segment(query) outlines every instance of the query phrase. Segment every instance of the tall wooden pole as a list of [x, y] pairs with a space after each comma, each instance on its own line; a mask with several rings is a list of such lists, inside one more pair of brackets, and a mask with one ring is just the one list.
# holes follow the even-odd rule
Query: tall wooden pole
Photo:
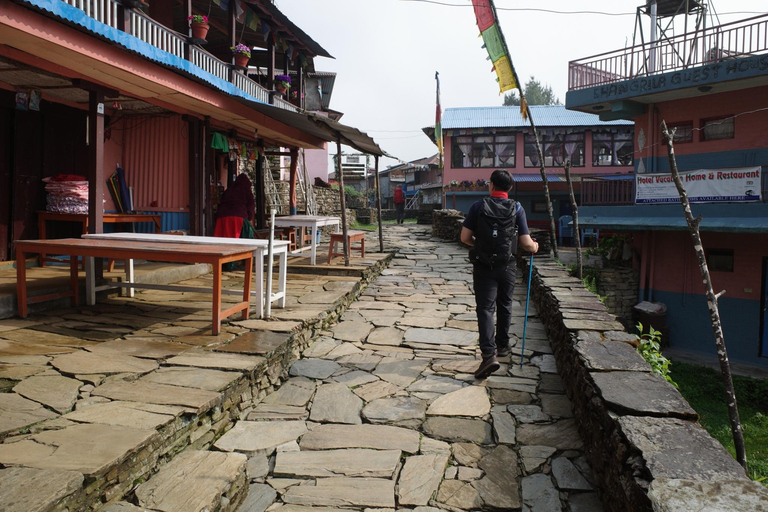
[[573, 226], [572, 230], [573, 236], [577, 249], [577, 275], [579, 279], [583, 279], [583, 272], [582, 253], [581, 242], [579, 234], [578, 213], [578, 207], [576, 201], [572, 182], [570, 173], [571, 163], [569, 159], [567, 159], [564, 164], [564, 169], [569, 192], [570, 200], [572, 208], [572, 216]]
[[381, 195], [379, 177], [379, 156], [377, 155], [373, 158], [375, 158], [375, 178], [374, 176], [375, 183], [377, 202], [377, 211], [378, 225], [380, 248], [380, 252], [384, 252], [383, 233], [382, 218]]
[[684, 213], [692, 238], [695, 252], [697, 256], [705, 290], [705, 294], [710, 315], [723, 381], [737, 461], [747, 471], [747, 462], [744, 438], [739, 416], [736, 396], [719, 313], [718, 300], [725, 292], [724, 290], [716, 294], [713, 288], [699, 231], [700, 217], [694, 219], [687, 194], [679, 174], [674, 153], [673, 140], [674, 130], [671, 134], [663, 120], [661, 126], [664, 141], [667, 146], [672, 177], [679, 194]]
[[297, 215], [297, 210], [296, 185], [297, 181], [298, 152], [298, 148], [290, 148], [290, 161], [289, 184], [289, 215]]
[[347, 238], [348, 233], [345, 200], [344, 182], [341, 161], [341, 139], [339, 135], [337, 139], [337, 156], [336, 160], [337, 166], [337, 173], [339, 184], [339, 188], [341, 211], [342, 224], [343, 242], [343, 248], [345, 264], [347, 267], [350, 265]]

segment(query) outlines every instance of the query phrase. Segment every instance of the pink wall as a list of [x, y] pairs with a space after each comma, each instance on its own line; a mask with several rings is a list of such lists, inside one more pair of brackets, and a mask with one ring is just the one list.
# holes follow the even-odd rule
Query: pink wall
[[[639, 157], [666, 156], [666, 146], [661, 144], [661, 133], [658, 127], [663, 119], [668, 125], [684, 122], [692, 122], [694, 128], [700, 128], [703, 119], [731, 116], [765, 107], [768, 96], [768, 86], [749, 89], [748, 93], [743, 91], [706, 94], [691, 98], [680, 99], [652, 105], [654, 109], [635, 118], [635, 148], [641, 127], [648, 142], [652, 147], [640, 153]], [[768, 137], [768, 110], [738, 116], [734, 121], [734, 138], [709, 141], [700, 141], [700, 131], [693, 131], [693, 143], [675, 143], [675, 153], [679, 155], [695, 154], [746, 149], [764, 148]]]
[[[459, 181], [468, 180], [475, 181], [479, 179], [489, 180], [491, 173], [498, 168], [452, 168], [452, 136], [445, 134], [445, 146], [443, 184], [447, 184], [454, 180]], [[581, 167], [572, 167], [571, 174], [605, 174], [628, 173], [633, 171], [634, 166], [592, 166], [592, 132], [587, 129], [585, 137], [585, 165]], [[513, 174], [529, 174], [540, 175], [539, 167], [525, 167], [524, 158], [524, 135], [521, 131], [516, 133], [516, 144], [515, 167], [507, 167], [506, 170]], [[565, 174], [561, 167], [547, 169], [555, 174]]]
[[327, 182], [328, 178], [329, 155], [327, 145], [325, 149], [321, 149], [305, 150], [305, 159], [308, 172], [311, 181], [313, 181], [316, 176]]
[[[768, 256], [768, 234], [713, 233], [705, 232], [701, 234], [704, 247], [711, 249], [734, 249], [734, 272], [710, 272], [715, 292], [725, 289], [727, 297], [759, 300], [761, 292], [762, 258]], [[699, 267], [689, 232], [658, 232], [646, 232], [643, 236], [649, 236], [648, 250], [653, 261], [652, 286], [654, 290], [678, 293], [703, 294], [704, 290]], [[642, 236], [636, 236], [634, 244], [638, 251], [642, 250]], [[650, 258], [646, 269], [651, 269]]]

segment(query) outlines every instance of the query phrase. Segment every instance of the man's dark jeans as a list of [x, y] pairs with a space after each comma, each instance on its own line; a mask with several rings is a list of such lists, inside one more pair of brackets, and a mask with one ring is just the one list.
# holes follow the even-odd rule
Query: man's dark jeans
[[[508, 346], [510, 342], [509, 335], [509, 330], [511, 322], [512, 300], [516, 276], [516, 264], [513, 257], [511, 261], [506, 267], [491, 268], [480, 263], [474, 263], [473, 279], [476, 304], [476, 311], [478, 320], [479, 344], [483, 357], [495, 354], [496, 348]], [[497, 321], [494, 323], [494, 314], [498, 308]]]
[[398, 224], [403, 224], [404, 220], [405, 208], [405, 203], [397, 203], [396, 205], [395, 203], [396, 215], [396, 219]]

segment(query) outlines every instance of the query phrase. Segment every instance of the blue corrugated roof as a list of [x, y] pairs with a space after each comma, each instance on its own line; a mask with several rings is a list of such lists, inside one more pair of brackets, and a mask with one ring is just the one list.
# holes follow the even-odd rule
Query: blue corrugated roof
[[[534, 174], [512, 174], [513, 181], [518, 183], [523, 182], [543, 182], [543, 179], [540, 173]], [[565, 180], [561, 177], [556, 175], [547, 174], [547, 178], [548, 182], [562, 182]]]
[[[503, 128], [530, 127], [529, 121], [523, 119], [518, 106], [497, 106], [493, 107], [473, 107], [449, 108], [444, 111], [441, 121], [443, 129], [478, 128]], [[634, 121], [619, 120], [604, 122], [600, 120], [598, 115], [568, 110], [563, 105], [537, 105], [530, 107], [533, 120], [537, 127], [576, 127], [599, 126], [634, 126]]]

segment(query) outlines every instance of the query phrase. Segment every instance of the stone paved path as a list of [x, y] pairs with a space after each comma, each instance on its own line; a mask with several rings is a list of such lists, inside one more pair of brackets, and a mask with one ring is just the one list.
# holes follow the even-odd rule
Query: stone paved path
[[573, 420], [570, 403], [565, 395], [543, 327], [532, 308], [529, 318], [523, 367], [519, 365], [526, 288], [518, 285], [512, 329], [514, 347], [512, 359], [486, 381], [476, 381], [472, 375], [479, 357], [470, 270], [465, 251], [456, 244], [429, 239], [428, 227], [387, 227], [388, 245], [400, 247], [392, 264], [349, 309], [340, 322], [317, 338], [290, 370], [291, 378], [254, 408], [247, 417], [215, 443], [217, 450], [246, 453], [250, 493], [240, 512], [326, 510], [499, 510], [597, 512], [602, 510]]

